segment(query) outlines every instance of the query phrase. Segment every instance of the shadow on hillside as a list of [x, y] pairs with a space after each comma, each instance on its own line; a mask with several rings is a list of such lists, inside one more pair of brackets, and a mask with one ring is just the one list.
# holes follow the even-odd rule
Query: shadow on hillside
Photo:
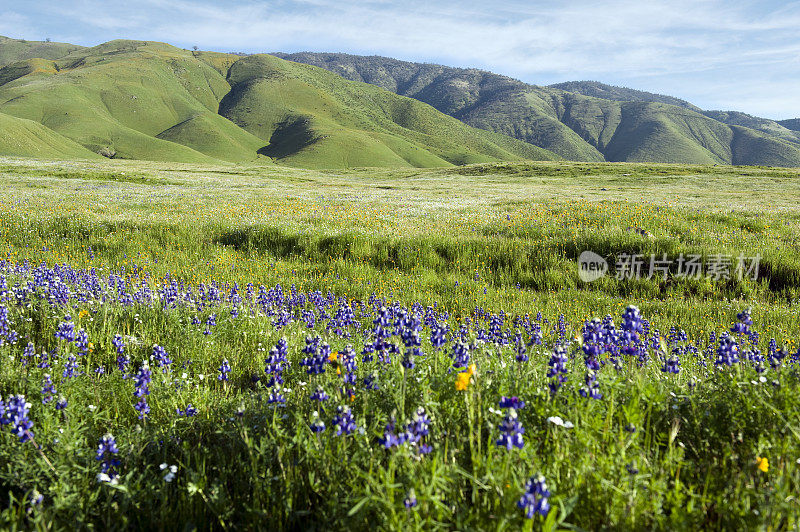
[[288, 118], [279, 124], [271, 136], [270, 140], [268, 145], [258, 150], [258, 154], [267, 156], [278, 159], [288, 156], [301, 150], [311, 145], [320, 140], [320, 137], [315, 135], [310, 126], [310, 121], [305, 118]]

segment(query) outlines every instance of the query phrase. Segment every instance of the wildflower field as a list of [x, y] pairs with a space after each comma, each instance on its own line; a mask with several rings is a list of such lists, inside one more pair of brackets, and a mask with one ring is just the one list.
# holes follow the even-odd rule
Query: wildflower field
[[[217, 167], [117, 161], [64, 163], [0, 158], [0, 528], [323, 529], [792, 529], [800, 526], [800, 171], [787, 169], [630, 164], [520, 163], [425, 170], [363, 169], [324, 171], [230, 165]], [[758, 276], [676, 276], [579, 280], [577, 257], [588, 249], [610, 260], [622, 254], [669, 257], [760, 256]]]

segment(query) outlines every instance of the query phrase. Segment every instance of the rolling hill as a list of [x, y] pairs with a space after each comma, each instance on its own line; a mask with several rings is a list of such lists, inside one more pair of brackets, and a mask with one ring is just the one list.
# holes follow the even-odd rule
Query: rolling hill
[[291, 54], [277, 53], [278, 57], [325, 68], [348, 79], [362, 81], [423, 101], [472, 126], [505, 134], [547, 149], [569, 160], [692, 163], [716, 163], [791, 166], [800, 166], [800, 146], [795, 135], [784, 125], [763, 119], [743, 120], [735, 113], [702, 113], [699, 108], [677, 98], [590, 82], [572, 82], [546, 87], [536, 86], [486, 71], [407, 62], [375, 56], [304, 52]]
[[313, 168], [339, 168], [355, 166], [442, 166], [529, 159], [544, 160], [613, 161], [800, 166], [800, 134], [795, 120], [777, 122], [734, 112], [704, 111], [676, 98], [591, 82], [571, 82], [543, 88], [490, 72], [408, 62], [374, 56], [318, 53], [241, 55], [185, 50], [164, 43], [118, 40], [88, 48], [61, 43], [23, 41], [0, 37], [0, 119], [5, 131], [0, 138], [0, 153], [7, 155], [128, 158], [183, 162], [274, 163]]
[[191, 52], [161, 43], [119, 40], [88, 48], [77, 48], [56, 59], [26, 58], [0, 67], [0, 113], [38, 123], [94, 153], [121, 158], [206, 163], [224, 161], [238, 163], [258, 160], [310, 167], [383, 166], [430, 166], [530, 159], [557, 160], [556, 155], [516, 139], [470, 127], [418, 101], [365, 84], [348, 81], [325, 70], [285, 61], [268, 55], [246, 57], [208, 52]]
[[12, 156], [55, 159], [69, 159], [74, 158], [89, 159], [101, 157], [76, 143], [58, 134], [37, 122], [0, 113], [0, 156]]

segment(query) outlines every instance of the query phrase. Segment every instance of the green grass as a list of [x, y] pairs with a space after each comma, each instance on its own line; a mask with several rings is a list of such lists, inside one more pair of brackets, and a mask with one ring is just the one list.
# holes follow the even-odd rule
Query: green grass
[[[609, 362], [599, 374], [600, 401], [580, 397], [584, 371], [580, 353], [568, 361], [568, 381], [554, 398], [546, 391], [548, 362], [560, 314], [565, 317], [567, 338], [578, 336], [584, 320], [611, 314], [617, 322], [626, 305], [635, 303], [664, 338], [672, 325], [685, 330], [693, 341], [729, 328], [738, 311], [750, 306], [763, 351], [771, 337], [794, 354], [800, 338], [800, 215], [800, 181], [791, 169], [614, 163], [510, 162], [439, 168], [312, 170], [276, 166], [197, 165], [115, 160], [65, 162], [0, 158], [0, 252], [6, 261], [93, 268], [103, 280], [114, 270], [129, 289], [156, 288], [168, 276], [196, 289], [216, 281], [225, 295], [234, 282], [243, 296], [248, 285], [333, 293], [351, 304], [373, 296], [448, 312], [451, 329], [476, 318], [475, 309], [506, 313], [506, 323], [542, 312], [545, 347], [529, 347], [529, 362], [517, 364], [513, 347], [477, 343], [470, 360], [478, 370], [466, 391], [456, 390], [449, 352], [435, 352], [425, 333], [415, 369], [404, 372], [397, 356], [391, 365], [358, 361], [359, 380], [375, 371], [380, 388], [369, 392], [359, 384], [351, 401], [333, 364], [322, 375], [308, 376], [299, 364], [308, 327], [299, 320], [277, 330], [271, 316], [243, 311], [235, 320], [226, 306], [168, 308], [80, 301], [64, 309], [30, 294], [29, 304], [16, 305], [18, 273], [8, 272], [5, 304], [21, 341], [0, 346], [0, 395], [26, 394], [40, 451], [0, 427], [0, 528], [70, 527], [164, 528], [485, 529], [716, 529], [795, 528], [800, 521], [797, 502], [800, 412], [797, 367], [766, 371], [764, 384], [749, 363], [722, 370], [687, 353], [679, 375], [662, 373], [659, 359], [643, 367], [624, 357], [618, 371]], [[600, 252], [763, 254], [762, 277], [757, 281], [579, 281], [574, 257], [585, 248]], [[169, 373], [153, 369], [147, 421], [138, 420], [132, 382], [116, 370], [115, 334], [122, 335], [134, 372], [151, 356], [153, 343], [163, 346], [175, 363]], [[384, 450], [376, 441], [393, 412], [402, 424], [422, 405], [430, 416], [432, 453], [420, 459], [410, 448]], [[283, 336], [287, 337], [292, 366], [286, 370], [287, 407], [273, 408], [263, 374], [265, 353]], [[503, 394], [522, 397], [525, 448], [509, 451], [495, 446], [501, 416], [493, 412]], [[62, 378], [66, 356], [75, 350], [52, 334], [67, 312], [88, 334], [92, 350], [78, 359], [83, 376]], [[549, 517], [526, 521], [516, 505], [528, 478], [541, 471], [552, 493]], [[118, 440], [121, 478], [117, 487], [96, 482], [98, 438], [110, 430]], [[339, 405], [349, 405], [362, 432], [335, 437], [333, 417]], [[42, 404], [41, 382], [46, 372], [70, 403], [63, 412]], [[313, 328], [339, 352], [348, 342], [360, 353], [365, 338], [353, 329], [350, 338], [339, 338], [322, 323]], [[38, 352], [59, 350], [49, 369], [22, 364], [24, 345], [30, 340]], [[332, 397], [323, 410], [307, 396], [319, 385]], [[308, 429], [314, 410], [329, 428], [318, 436]], [[216, 380], [223, 359], [232, 365], [229, 383]], [[178, 466], [175, 480], [165, 483], [161, 463]], [[420, 504], [409, 512], [402, 503], [412, 488]], [[200, 410], [195, 418], [175, 415], [190, 403]], [[571, 430], [546, 421], [552, 415], [574, 423]], [[769, 458], [768, 472], [757, 469], [757, 456]], [[204, 335], [205, 321], [214, 312], [217, 324]], [[29, 505], [34, 490], [44, 496], [41, 505]], [[641, 237], [628, 227], [647, 229], [654, 237]], [[373, 322], [354, 306], [366, 329]], [[93, 373], [98, 364], [110, 371], [105, 377]]]
[[[556, 307], [568, 302], [577, 317], [582, 303], [596, 297], [609, 303], [631, 296], [659, 311], [687, 315], [695, 305], [711, 305], [714, 301], [745, 300], [765, 311], [773, 305], [787, 310], [800, 293], [796, 206], [799, 197], [795, 175], [791, 170], [695, 166], [567, 163], [509, 163], [434, 170], [392, 170], [360, 169], [330, 173], [266, 166], [245, 168], [173, 166], [117, 161], [100, 165], [5, 164], [2, 175], [26, 209], [42, 213], [23, 222], [38, 238], [31, 241], [28, 231], [5, 231], [9, 249], [50, 249], [35, 255], [45, 260], [82, 259], [81, 250], [90, 245], [106, 267], [122, 267], [134, 257], [144, 257], [155, 276], [184, 270], [191, 256], [192, 275], [199, 279], [225, 272], [226, 279], [240, 282], [294, 282], [305, 289], [332, 286], [364, 299], [375, 290], [386, 297], [401, 285], [407, 301], [440, 299], [440, 304], [463, 310], [486, 305], [520, 311], [543, 299]], [[586, 247], [611, 258], [623, 252], [676, 256], [681, 253], [762, 255], [761, 281], [632, 283], [608, 279], [586, 287], [577, 277], [576, 256]], [[45, 238], [56, 230], [65, 238], [59, 246], [50, 246]], [[635, 234], [628, 227], [641, 227], [653, 234], [652, 240]], [[5, 215], [8, 224], [20, 223], [16, 207]], [[119, 183], [108, 189], [98, 183]]]

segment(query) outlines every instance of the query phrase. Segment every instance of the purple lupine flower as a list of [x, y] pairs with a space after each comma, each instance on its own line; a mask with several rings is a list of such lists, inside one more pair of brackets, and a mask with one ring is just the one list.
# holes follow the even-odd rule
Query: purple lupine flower
[[69, 379], [81, 374], [79, 370], [77, 360], [74, 355], [69, 355], [68, 359], [64, 366], [64, 369], [62, 374], [63, 378]]
[[420, 406], [415, 413], [410, 423], [405, 426], [405, 436], [404, 440], [414, 447], [418, 454], [423, 455], [432, 452], [432, 447], [423, 442], [424, 438], [429, 435], [430, 420], [424, 408]]
[[717, 366], [725, 365], [730, 366], [739, 362], [739, 344], [726, 332], [719, 336], [717, 351], [717, 358], [715, 362]]
[[35, 347], [33, 342], [29, 342], [26, 346], [23, 351], [23, 357], [22, 362], [23, 366], [27, 366], [30, 359], [36, 355], [35, 351]]
[[40, 369], [50, 368], [50, 360], [55, 359], [57, 355], [56, 351], [52, 351], [49, 353], [42, 351], [39, 356], [39, 361], [36, 367]]
[[306, 339], [306, 346], [303, 348], [302, 352], [308, 355], [298, 364], [307, 368], [306, 374], [320, 374], [325, 372], [325, 365], [331, 350], [329, 344], [321, 342], [320, 336], [311, 337], [310, 335]]
[[134, 378], [135, 389], [133, 395], [140, 399], [134, 406], [135, 410], [139, 413], [139, 419], [145, 419], [150, 412], [150, 408], [147, 402], [146, 396], [150, 394], [149, 387], [151, 380], [151, 371], [145, 362], [140, 368]]
[[151, 382], [151, 372], [147, 364], [145, 362], [140, 368], [134, 378], [134, 385], [135, 387], [134, 396], [140, 398], [150, 393], [149, 389], [149, 385]]
[[57, 411], [63, 410], [68, 406], [68, 402], [66, 398], [62, 395], [61, 395], [57, 401], [55, 407]]
[[[118, 333], [112, 340], [112, 344], [115, 348], [117, 355], [117, 365], [120, 372], [125, 373], [130, 362], [130, 358], [125, 354], [125, 345], [121, 336]], [[123, 375], [123, 378], [127, 378], [127, 375]]]
[[3, 345], [8, 339], [8, 343], [13, 343], [16, 339], [16, 332], [11, 329], [12, 322], [9, 317], [9, 309], [4, 305], [0, 305], [0, 345]]
[[316, 322], [316, 316], [313, 310], [304, 310], [302, 314], [301, 320], [305, 323], [308, 329], [312, 329]]
[[384, 433], [383, 438], [378, 438], [378, 442], [386, 449], [401, 445], [405, 440], [405, 435], [402, 431], [400, 435], [395, 434], [396, 421], [394, 416], [392, 416], [384, 429]]
[[785, 348], [777, 349], [777, 344], [774, 339], [770, 342], [770, 347], [768, 357], [770, 367], [774, 370], [778, 371], [787, 355], [787, 352]]
[[149, 414], [151, 409], [149, 405], [144, 397], [143, 397], [134, 405], [134, 409], [139, 413], [139, 419], [145, 419]]
[[89, 345], [88, 333], [84, 329], [80, 329], [75, 336], [74, 342], [77, 350], [80, 355], [84, 356], [88, 353]]
[[516, 361], [521, 363], [529, 361], [529, 356], [527, 354], [527, 349], [525, 344], [520, 333], [516, 333], [515, 338], [515, 349], [516, 353], [515, 357]]
[[564, 344], [566, 336], [566, 323], [565, 316], [562, 314], [559, 315], [558, 323], [559, 343]]
[[607, 351], [604, 338], [603, 322], [595, 317], [592, 321], [585, 321], [583, 333], [583, 344], [582, 348], [584, 355], [584, 361], [587, 368], [592, 371], [596, 371], [600, 369], [600, 356]]
[[417, 506], [418, 502], [413, 489], [411, 489], [408, 493], [406, 498], [404, 500], [404, 506], [409, 510]]
[[66, 315], [63, 322], [59, 323], [57, 330], [54, 335], [56, 339], [60, 339], [69, 342], [73, 342], [75, 338], [74, 324], [70, 315]]
[[283, 383], [283, 371], [288, 365], [287, 359], [288, 345], [286, 338], [281, 338], [277, 343], [270, 351], [269, 355], [265, 358], [265, 371], [269, 377], [267, 384], [268, 387]]
[[439, 351], [444, 345], [446, 341], [446, 336], [449, 331], [449, 327], [446, 324], [442, 326], [437, 323], [431, 328], [430, 341], [432, 346], [434, 350]]
[[188, 404], [185, 409], [181, 410], [180, 408], [177, 409], [177, 413], [179, 416], [186, 417], [192, 417], [196, 415], [198, 411], [197, 410], [192, 404]]
[[751, 313], [751, 309], [746, 309], [737, 314], [737, 322], [730, 328], [731, 332], [738, 334], [750, 334], [750, 326], [752, 326]]
[[548, 362], [549, 369], [546, 377], [551, 379], [548, 386], [552, 393], [556, 393], [561, 386], [567, 381], [567, 377], [568, 369], [567, 370], [568, 357], [566, 348], [558, 343], [554, 348], [553, 353]]
[[206, 327], [204, 331], [203, 332], [204, 335], [210, 335], [211, 333], [211, 328], [217, 325], [216, 318], [216, 314], [211, 314], [207, 319], [205, 323]]
[[223, 359], [221, 366], [218, 369], [219, 374], [217, 378], [219, 381], [223, 381], [228, 382], [228, 374], [232, 370], [227, 359]]
[[49, 403], [53, 400], [54, 396], [57, 392], [54, 386], [50, 375], [46, 373], [43, 377], [41, 395], [42, 393], [42, 404], [45, 405]]
[[153, 347], [152, 359], [156, 364], [156, 368], [163, 368], [163, 371], [166, 372], [168, 367], [174, 362], [169, 358], [167, 351], [162, 347], [156, 344]]
[[32, 431], [33, 423], [29, 418], [31, 404], [27, 402], [24, 395], [16, 395], [8, 398], [5, 406], [0, 396], [0, 425], [10, 425], [12, 433], [19, 438], [20, 442], [26, 442], [32, 439], [33, 435]]
[[453, 344], [452, 348], [453, 368], [458, 369], [464, 369], [469, 365], [470, 353], [469, 345], [466, 343], [461, 341], [457, 341]]
[[363, 381], [363, 385], [366, 390], [379, 390], [378, 380], [378, 376], [376, 372], [373, 373], [364, 377]]
[[320, 433], [322, 432], [327, 428], [320, 418], [319, 419], [319, 415], [315, 410], [312, 414], [312, 420], [310, 425], [310, 429], [315, 433]]
[[512, 408], [516, 410], [519, 410], [525, 407], [525, 402], [521, 400], [516, 396], [510, 397], [502, 396], [499, 402], [499, 408]]
[[109, 432], [100, 439], [96, 454], [96, 460], [101, 461], [101, 473], [97, 475], [97, 482], [105, 482], [116, 483], [118, 478], [118, 473], [116, 469], [120, 464], [117, 455], [119, 451], [114, 437]]
[[587, 397], [598, 400], [602, 398], [603, 396], [599, 389], [599, 384], [598, 384], [595, 371], [589, 370], [585, 377], [585, 387], [580, 388], [579, 392], [582, 397]]
[[356, 426], [351, 409], [347, 406], [339, 406], [337, 409], [337, 415], [333, 417], [333, 422], [336, 426], [336, 435], [348, 435], [354, 433]]
[[322, 402], [329, 400], [329, 396], [324, 390], [321, 386], [318, 386], [314, 393], [310, 397], [311, 400]]
[[509, 408], [504, 418], [499, 427], [501, 432], [500, 437], [496, 442], [497, 446], [503, 447], [510, 451], [513, 447], [522, 448], [524, 444], [523, 434], [525, 430], [519, 420], [515, 409]]
[[526, 518], [531, 519], [537, 513], [544, 517], [548, 514], [550, 507], [548, 500], [551, 494], [546, 485], [545, 478], [541, 475], [537, 475], [530, 478], [526, 486], [526, 490], [516, 505], [524, 512]]
[[669, 373], [678, 374], [680, 373], [681, 365], [680, 359], [674, 351], [672, 355], [664, 360], [664, 364], [661, 369], [662, 372]]
[[286, 403], [286, 398], [283, 394], [282, 389], [280, 385], [277, 385], [271, 389], [268, 398], [268, 404], [277, 404], [282, 405]]

